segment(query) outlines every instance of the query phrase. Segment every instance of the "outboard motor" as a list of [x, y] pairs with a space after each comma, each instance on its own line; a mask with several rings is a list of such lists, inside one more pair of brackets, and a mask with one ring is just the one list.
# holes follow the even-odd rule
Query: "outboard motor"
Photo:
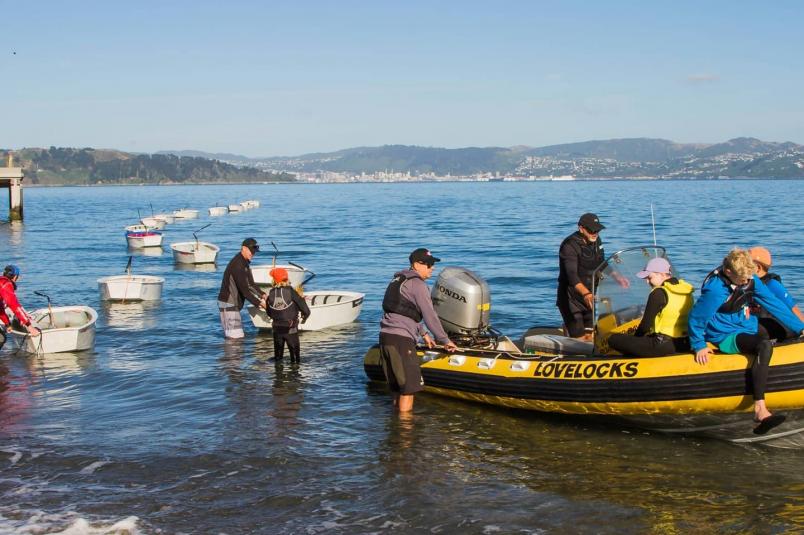
[[432, 289], [432, 299], [435, 310], [446, 332], [452, 337], [465, 341], [469, 340], [472, 345], [485, 345], [491, 337], [496, 340], [497, 333], [490, 328], [490, 307], [491, 303], [489, 286], [484, 280], [470, 270], [457, 267], [443, 267]]

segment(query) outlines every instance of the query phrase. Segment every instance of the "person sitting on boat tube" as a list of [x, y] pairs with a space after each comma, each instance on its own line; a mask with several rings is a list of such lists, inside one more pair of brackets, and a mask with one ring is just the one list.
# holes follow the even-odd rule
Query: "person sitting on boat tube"
[[448, 337], [434, 309], [430, 292], [425, 280], [431, 277], [435, 263], [441, 260], [433, 256], [428, 249], [418, 248], [409, 255], [410, 268], [395, 274], [385, 293], [383, 301], [383, 314], [380, 324], [380, 363], [394, 398], [394, 406], [401, 412], [412, 412], [415, 393], [424, 389], [416, 347], [417, 340], [421, 336], [428, 347], [435, 347], [435, 341], [422, 324], [422, 320], [434, 337], [450, 353], [458, 348]]
[[[596, 286], [593, 282], [594, 271], [603, 263], [605, 257], [599, 233], [606, 228], [595, 213], [585, 213], [579, 218], [577, 231], [564, 239], [559, 248], [559, 272], [556, 304], [563, 320], [565, 334], [570, 337], [591, 341], [594, 322], [593, 314], [595, 298], [592, 289]], [[621, 286], [628, 287], [629, 280], [613, 272], [613, 276]]]
[[5, 332], [12, 330], [11, 321], [5, 311], [7, 306], [19, 323], [25, 327], [29, 334], [33, 337], [40, 336], [40, 330], [31, 324], [31, 320], [27, 313], [18, 301], [15, 292], [21, 272], [18, 266], [12, 264], [5, 266], [2, 277], [0, 275], [0, 321], [2, 321], [3, 328], [0, 332], [0, 349], [4, 345], [6, 338]]
[[[778, 299], [786, 304], [799, 319], [804, 321], [804, 315], [786, 289], [782, 283], [779, 275], [769, 272], [772, 265], [771, 253], [766, 248], [758, 246], [748, 249], [757, 270], [757, 276]], [[787, 329], [769, 313], [758, 305], [752, 312], [757, 314], [759, 323], [767, 330], [770, 338], [779, 341], [795, 337], [797, 335]]]
[[688, 315], [693, 305], [694, 288], [689, 283], [673, 276], [670, 263], [664, 258], [654, 258], [649, 261], [643, 270], [637, 273], [637, 277], [644, 279], [652, 288], [648, 298], [643, 316], [634, 334], [614, 334], [609, 337], [608, 343], [611, 348], [627, 356], [660, 356], [689, 351], [689, 345], [687, 335], [687, 325]]
[[731, 354], [741, 353], [754, 356], [750, 374], [754, 401], [754, 420], [759, 424], [754, 429], [755, 434], [764, 434], [784, 421], [785, 416], [772, 414], [766, 406], [765, 393], [773, 347], [765, 328], [759, 324], [757, 316], [751, 313], [752, 306], [757, 303], [793, 332], [804, 334], [804, 323], [781, 301], [774, 295], [756, 275], [754, 263], [748, 251], [736, 247], [724, 259], [722, 265], [709, 274], [702, 285], [700, 297], [693, 307], [688, 318], [688, 331], [692, 349], [695, 353], [695, 361], [701, 365], [705, 365], [714, 351], [707, 346], [707, 341], [715, 344], [721, 352]]
[[304, 299], [290, 286], [287, 269], [275, 266], [269, 273], [274, 282], [274, 286], [268, 293], [266, 304], [266, 311], [272, 321], [272, 330], [274, 346], [274, 357], [277, 362], [283, 359], [285, 343], [287, 344], [292, 363], [300, 363], [300, 342], [298, 332], [300, 314], [302, 324], [306, 321], [310, 314], [310, 310]]

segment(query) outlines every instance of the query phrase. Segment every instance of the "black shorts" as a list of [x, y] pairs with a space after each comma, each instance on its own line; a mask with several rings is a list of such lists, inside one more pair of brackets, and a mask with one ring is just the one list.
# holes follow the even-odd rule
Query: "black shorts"
[[380, 344], [381, 358], [380, 363], [391, 391], [404, 395], [414, 394], [424, 389], [424, 384], [420, 369], [420, 360], [417, 354], [415, 341], [408, 337], [384, 333], [380, 333]]

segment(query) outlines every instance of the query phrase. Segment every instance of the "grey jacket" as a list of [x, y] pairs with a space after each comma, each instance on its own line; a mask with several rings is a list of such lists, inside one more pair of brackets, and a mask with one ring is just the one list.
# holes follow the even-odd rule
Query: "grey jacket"
[[[424, 323], [438, 342], [444, 344], [448, 342], [449, 338], [442, 325], [433, 307], [429, 288], [423, 280], [415, 275], [415, 271], [408, 269], [395, 274], [394, 277], [403, 274], [414, 277], [407, 280], [402, 284], [400, 292], [403, 297], [416, 305], [422, 315]], [[411, 318], [395, 313], [384, 313], [380, 323], [380, 332], [408, 337], [415, 341], [427, 332], [422, 324], [416, 322]]]

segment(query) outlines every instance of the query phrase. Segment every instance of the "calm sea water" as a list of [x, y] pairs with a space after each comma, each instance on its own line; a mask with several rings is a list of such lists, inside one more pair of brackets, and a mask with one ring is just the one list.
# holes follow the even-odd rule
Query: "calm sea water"
[[[15, 354], [7, 345], [0, 354], [0, 533], [331, 533], [566, 533], [782, 532], [804, 530], [804, 453], [626, 430], [586, 419], [510, 411], [423, 394], [417, 397], [413, 419], [395, 417], [386, 391], [368, 384], [361, 367], [364, 351], [377, 340], [381, 295], [393, 271], [405, 266], [409, 251], [426, 245], [447, 264], [470, 268], [490, 282], [495, 327], [515, 336], [534, 323], [559, 323], [554, 301], [558, 246], [584, 211], [596, 211], [607, 228], [602, 234], [607, 252], [653, 242], [650, 205], [654, 205], [657, 238], [686, 279], [697, 285], [731, 247], [764, 244], [773, 251], [776, 268], [794, 294], [804, 300], [804, 253], [801, 246], [802, 181], [608, 182], [134, 187], [26, 189], [24, 226], [0, 225], [0, 263], [18, 263], [24, 271], [18, 294], [29, 311], [47, 304], [33, 290], [49, 293], [55, 305], [86, 304], [99, 310], [95, 351], [39, 357]], [[267, 250], [272, 239], [282, 251], [278, 261], [300, 263], [318, 274], [307, 289], [357, 290], [368, 294], [359, 321], [339, 329], [303, 334], [301, 367], [273, 363], [270, 334], [256, 332], [246, 318], [247, 336], [241, 345], [222, 342], [215, 303], [223, 268], [246, 236], [256, 236]], [[134, 272], [166, 277], [162, 301], [154, 306], [99, 303], [98, 277], [123, 273], [128, 255], [122, 228], [152, 209], [160, 212], [187, 206], [203, 210], [201, 219], [167, 226], [165, 243], [192, 239], [192, 231], [212, 221], [198, 236], [222, 246], [219, 264], [213, 271], [177, 270], [167, 246], [160, 256], [134, 256]], [[257, 197], [263, 208], [219, 218], [206, 217], [207, 206]]]

